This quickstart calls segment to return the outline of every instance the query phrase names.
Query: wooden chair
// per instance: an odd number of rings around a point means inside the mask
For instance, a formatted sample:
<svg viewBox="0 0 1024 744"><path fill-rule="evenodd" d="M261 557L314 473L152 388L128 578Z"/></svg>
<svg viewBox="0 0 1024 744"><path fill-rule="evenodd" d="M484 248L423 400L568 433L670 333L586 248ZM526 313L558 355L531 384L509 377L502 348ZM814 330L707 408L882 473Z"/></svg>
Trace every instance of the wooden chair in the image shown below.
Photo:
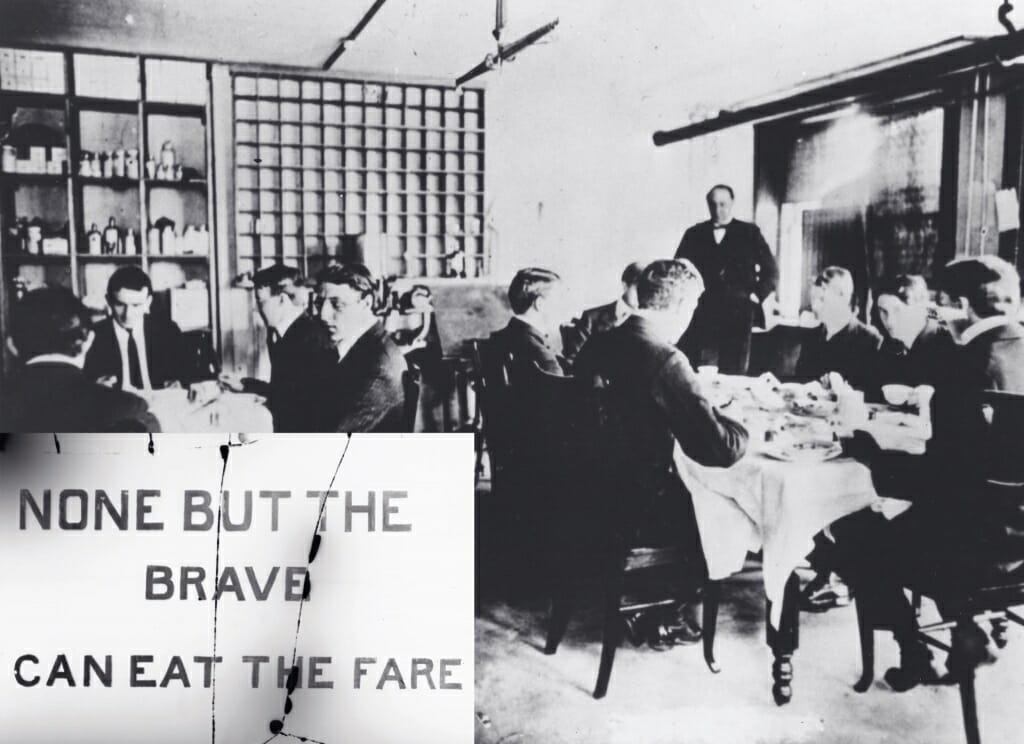
<svg viewBox="0 0 1024 744"><path fill-rule="evenodd" d="M632 545L622 539L621 526L598 520L596 528L605 532L591 536L595 554L590 556L578 550L580 543L587 544L586 537L573 541L571 556L577 558L576 565L570 560L561 581L557 581L553 590L544 654L555 654L565 634L572 611L575 587L582 569L578 562L580 552L597 563L605 599L601 658L593 698L600 699L606 695L616 651L621 644L626 616L659 607L672 606L703 592L703 646L705 661L714 674L720 671L714 657L719 592L717 583L706 580L691 594L683 596L667 591L652 597L640 599L627 596L627 585L632 577L669 568L677 568L684 564L680 549L674 546ZM565 456L570 469L569 476L588 497L587 510L597 509L604 496L608 446L615 446L605 403L606 392L599 388L589 388L581 381L549 375L537 369L540 390L547 389L552 397L551 410L567 407L556 405L555 400L568 401L574 426L569 430L577 439Z"/></svg>
<svg viewBox="0 0 1024 744"><path fill-rule="evenodd" d="M963 659L950 671L959 687L966 740L970 744L981 744L975 693L975 674L980 654L969 646L980 634L979 621L990 622L992 642L1000 649L1007 644L1006 632L1010 621L1024 626L1024 618L1011 608L1024 604L1024 567L1002 576L955 578L939 575L926 582L909 585L915 614L919 619L923 596L935 600L945 607L957 608L951 618L926 625L918 623L917 632L921 641ZM1024 541L1024 395L991 391L982 394L980 404L986 425L985 445L976 451L985 453L985 476L977 497L993 500L1007 531L1015 534L1018 541ZM869 689L874 677L874 626L861 605L856 603L862 661L862 675L853 688L860 693ZM943 643L930 635L945 630L952 630L952 643ZM1017 557L1024 562L1024 548L1020 548Z"/></svg>
<svg viewBox="0 0 1024 744"><path fill-rule="evenodd" d="M403 428L405 432L411 433L415 432L421 389L421 373L417 367L411 365L402 375L402 385L404 393Z"/></svg>
<svg viewBox="0 0 1024 744"><path fill-rule="evenodd" d="M474 383L476 390L476 415L474 427L477 437L478 472L481 467L480 460L486 451L490 464L492 492L503 490L509 468L515 457L510 420L511 411L510 370L513 361L511 353L505 351L489 339L477 339L470 342Z"/></svg>

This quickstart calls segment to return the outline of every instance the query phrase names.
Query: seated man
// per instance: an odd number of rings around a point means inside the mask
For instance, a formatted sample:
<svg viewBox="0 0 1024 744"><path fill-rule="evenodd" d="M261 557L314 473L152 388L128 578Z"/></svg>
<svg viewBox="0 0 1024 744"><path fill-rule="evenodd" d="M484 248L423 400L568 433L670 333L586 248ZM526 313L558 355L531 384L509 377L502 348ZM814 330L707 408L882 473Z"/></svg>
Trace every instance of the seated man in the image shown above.
<svg viewBox="0 0 1024 744"><path fill-rule="evenodd" d="M95 338L87 309L69 290L62 288L43 288L30 292L13 306L11 346L24 363L5 392L0 411L0 430L8 432L158 432L160 427L143 399L133 394L109 388L89 380L82 372L86 356Z"/></svg>
<svg viewBox="0 0 1024 744"><path fill-rule="evenodd" d="M557 354L550 344L550 335L558 329L560 297L563 290L559 275L546 269L538 268L521 269L514 277L508 291L509 304L514 315L505 328L492 334L491 339L502 350L512 355L513 361L510 373L510 385L516 387L531 379L537 366L545 372L561 376L564 370Z"/></svg>
<svg viewBox="0 0 1024 744"><path fill-rule="evenodd" d="M562 328L563 346L563 355L569 363L573 362L584 344L592 335L616 328L637 309L636 286L645 265L639 262L633 262L626 267L621 277L622 293L620 297L610 303L589 309L584 311L579 319Z"/></svg>
<svg viewBox="0 0 1024 744"><path fill-rule="evenodd" d="M825 268L815 281L810 293L811 308L821 325L804 340L796 370L796 377L805 380L819 379L831 372L836 372L855 388L862 389L872 380L871 373L881 340L880 334L874 329L858 320L856 316L854 284L852 276L848 270L836 266Z"/></svg>
<svg viewBox="0 0 1024 744"><path fill-rule="evenodd" d="M876 306L879 320L885 332L875 364L875 381L866 392L872 397L880 400L880 387L885 384L895 383L913 386L928 385L939 388L947 385L955 365L956 344L950 332L929 315L928 308L929 299L928 286L922 276L905 274L882 280L876 290Z"/></svg>
<svg viewBox="0 0 1024 744"><path fill-rule="evenodd" d="M325 383L319 394L324 414L322 430L342 432L402 432L404 427L404 393L402 378L407 366L404 357L374 313L374 282L368 269L358 264L328 266L317 277L319 314L336 348L337 360L328 370Z"/></svg>
<svg viewBox="0 0 1024 744"><path fill-rule="evenodd" d="M184 357L181 331L173 321L159 322L149 314L153 299L152 284L148 275L138 266L123 266L112 272L107 287L107 301L112 315L95 326L96 339L86 359L85 370L87 376L95 380L106 378L114 380L117 387L126 390L152 390L181 382Z"/></svg>
<svg viewBox="0 0 1024 744"><path fill-rule="evenodd" d="M691 498L675 467L673 453L676 441L687 456L705 466L729 467L745 453L748 435L743 426L717 411L706 398L685 355L673 345L688 326L703 290L703 281L694 266L687 260L656 260L644 269L637 286L638 310L616 328L593 337L583 348L577 360L577 377L603 379L610 386L610 418L619 429L614 455L616 462L608 464L608 494L628 494L628 500L612 500L610 519L627 543L667 541L680 546L695 574L704 575L706 570ZM701 634L691 607L682 611L673 638L680 642L695 642ZM652 630L655 639L664 640L663 627Z"/></svg>
<svg viewBox="0 0 1024 744"><path fill-rule="evenodd" d="M231 375L221 375L221 383L236 391L245 390L266 395L273 420L275 432L303 432L316 431L320 425L322 406L320 397L328 371L334 366L336 356L331 339L323 323L305 313L307 292L301 281L301 274L297 268L274 264L257 272L253 277L256 308L267 329L271 371L269 384L254 380L243 380Z"/></svg>
<svg viewBox="0 0 1024 744"><path fill-rule="evenodd" d="M1024 329L1017 320L1021 305L1020 279L1011 264L992 256L959 260L947 266L941 279L944 287L966 311L968 323L960 335L956 378L948 389L937 391L934 400L933 436L925 457L880 452L869 438L859 435L850 448L866 445L876 487L881 495L912 499L913 507L889 523L874 522L875 528L862 542L871 549L849 553L849 565L841 567L877 625L892 628L901 651L901 667L888 670L886 680L897 691L934 679L930 652L914 635L914 614L901 588L905 583L937 578L945 582L1020 570L1024 555L1022 505L1012 505L985 492L986 426L976 395L988 389L1024 394ZM947 666L955 670L966 648L983 649L987 639L956 639Z"/></svg>
<svg viewBox="0 0 1024 744"><path fill-rule="evenodd" d="M858 320L855 311L856 295L852 276L846 268L832 266L824 269L815 281L810 293L811 309L821 324L804 339L796 369L796 377L803 380L817 380L832 372L838 373L854 388L862 390L875 384L875 367L881 336L876 330ZM820 611L849 603L849 590L834 573L830 558L830 539L820 534L816 540L817 549L810 560L817 573L803 590L802 608L809 611Z"/></svg>

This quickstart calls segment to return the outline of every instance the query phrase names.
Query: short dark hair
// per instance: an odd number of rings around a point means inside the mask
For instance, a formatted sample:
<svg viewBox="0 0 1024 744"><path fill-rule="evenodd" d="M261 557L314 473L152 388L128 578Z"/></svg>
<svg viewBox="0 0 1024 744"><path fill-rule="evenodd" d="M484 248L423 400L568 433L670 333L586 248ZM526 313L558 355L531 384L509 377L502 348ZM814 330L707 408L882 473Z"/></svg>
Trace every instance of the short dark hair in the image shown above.
<svg viewBox="0 0 1024 744"><path fill-rule="evenodd" d="M562 279L556 272L541 268L532 267L522 269L516 273L510 284L508 291L509 302L512 310L517 315L527 312L534 304L538 298L547 295L552 285Z"/></svg>
<svg viewBox="0 0 1024 744"><path fill-rule="evenodd" d="M349 263L341 264L333 263L326 267L317 274L316 279L318 285L331 284L347 286L359 292L362 297L371 296L375 293L375 283L371 272L365 265L357 263Z"/></svg>
<svg viewBox="0 0 1024 744"><path fill-rule="evenodd" d="M273 296L287 293L291 297L294 288L302 284L302 274L298 268L276 263L256 272L253 276L254 289L268 288Z"/></svg>
<svg viewBox="0 0 1024 744"><path fill-rule="evenodd" d="M1021 299L1020 277L1013 265L995 256L988 255L956 260L946 266L940 276L940 286L950 297L964 297L977 316L984 317L1013 314L1018 311Z"/></svg>
<svg viewBox="0 0 1024 744"><path fill-rule="evenodd" d="M881 278L876 287L875 296L894 295L907 305L914 305L927 303L929 296L928 286L924 276L913 274L899 274Z"/></svg>
<svg viewBox="0 0 1024 744"><path fill-rule="evenodd" d="M139 266L129 265L120 267L113 272L108 280L107 291L107 296L112 297L122 289L137 291L147 289L152 296L153 289L150 277Z"/></svg>
<svg viewBox="0 0 1024 744"><path fill-rule="evenodd" d="M12 339L20 357L25 361L43 354L56 353L74 357L80 354L92 328L90 313L81 301L68 289L61 287L45 287L28 292L21 300L14 304L12 316Z"/></svg>
<svg viewBox="0 0 1024 744"><path fill-rule="evenodd" d="M729 195L731 200L735 201L735 194L733 188L726 184L717 184L712 187L708 191L705 198L708 203L710 203L713 195L716 190L725 190Z"/></svg>
<svg viewBox="0 0 1024 744"><path fill-rule="evenodd" d="M704 282L698 270L688 259L662 259L653 261L643 271L637 285L638 304L641 309L666 310L680 304L689 293L696 292L697 298L704 292Z"/></svg>
<svg viewBox="0 0 1024 744"><path fill-rule="evenodd" d="M636 285L646 266L644 263L635 261L627 265L624 270L621 277L621 282L628 287L632 287Z"/></svg>

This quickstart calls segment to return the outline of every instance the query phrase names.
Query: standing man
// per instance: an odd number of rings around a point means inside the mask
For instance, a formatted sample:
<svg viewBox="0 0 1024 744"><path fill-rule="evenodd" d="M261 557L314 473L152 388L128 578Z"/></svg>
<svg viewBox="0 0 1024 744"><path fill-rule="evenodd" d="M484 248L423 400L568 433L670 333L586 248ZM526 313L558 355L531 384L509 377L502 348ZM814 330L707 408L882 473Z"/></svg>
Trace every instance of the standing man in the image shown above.
<svg viewBox="0 0 1024 744"><path fill-rule="evenodd" d="M321 429L322 403L320 397L326 376L336 359L331 340L323 323L305 313L307 294L298 268L274 264L257 272L253 278L257 310L268 330L268 338L275 339L269 345L271 372L269 384L258 380L240 379L233 375L221 374L220 381L227 387L236 391L256 392L267 396L275 432L309 432Z"/></svg>
<svg viewBox="0 0 1024 744"><path fill-rule="evenodd" d="M762 303L776 289L778 278L776 261L757 225L733 219L734 193L730 185L718 184L708 192L706 199L711 219L693 226L686 230L675 256L692 261L705 281L706 289L688 332L681 341L681 346L693 365L717 364L722 372L732 374L745 374L749 365L751 329L755 323L764 324Z"/></svg>
<svg viewBox="0 0 1024 744"><path fill-rule="evenodd" d="M318 310L337 352L337 361L328 372L325 386L321 392L321 401L326 417L326 431L402 433L404 426L404 391L402 378L407 366L404 356L391 339L374 312L375 285L369 270L361 264L330 265L318 274Z"/></svg>
<svg viewBox="0 0 1024 744"><path fill-rule="evenodd" d="M149 390L162 388L182 381L185 356L181 329L172 321L158 322L150 313L153 297L152 283L148 275L138 266L122 266L113 272L108 282L106 299L112 315L96 325L94 342L86 358L85 374L95 380L114 379L118 388L125 390Z"/></svg>

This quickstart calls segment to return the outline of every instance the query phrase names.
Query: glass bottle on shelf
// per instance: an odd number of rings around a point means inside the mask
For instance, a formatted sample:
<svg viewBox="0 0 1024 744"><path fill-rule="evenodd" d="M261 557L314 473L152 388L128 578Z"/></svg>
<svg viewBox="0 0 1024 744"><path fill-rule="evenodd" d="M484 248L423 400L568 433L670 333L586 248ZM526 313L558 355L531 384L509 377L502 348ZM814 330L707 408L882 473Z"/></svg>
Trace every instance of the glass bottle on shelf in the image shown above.
<svg viewBox="0 0 1024 744"><path fill-rule="evenodd" d="M174 227L174 223L168 220L161 230L161 253L165 255L177 255L177 236Z"/></svg>
<svg viewBox="0 0 1024 744"><path fill-rule="evenodd" d="M123 240L123 253L127 255L136 255L138 252L135 233L133 228L129 228Z"/></svg>
<svg viewBox="0 0 1024 744"><path fill-rule="evenodd" d="M126 174L126 164L125 149L117 148L112 155L112 175L117 178L124 178Z"/></svg>
<svg viewBox="0 0 1024 744"><path fill-rule="evenodd" d="M206 224L202 224L199 229L196 242L196 253L203 255L209 255L210 247L210 234Z"/></svg>
<svg viewBox="0 0 1024 744"><path fill-rule="evenodd" d="M126 154L125 165L126 176L131 179L138 179L140 174L139 167L139 150L134 148L127 150Z"/></svg>
<svg viewBox="0 0 1024 744"><path fill-rule="evenodd" d="M184 229L181 241L181 254L193 254L195 251L195 240L197 233L195 227L191 225L187 225Z"/></svg>
<svg viewBox="0 0 1024 744"><path fill-rule="evenodd" d="M89 255L102 255L102 236L95 222L93 223L87 235L88 251Z"/></svg>
<svg viewBox="0 0 1024 744"><path fill-rule="evenodd" d="M162 253L161 244L161 236L160 229L156 226L151 224L146 234L147 251L150 255L154 255Z"/></svg>
<svg viewBox="0 0 1024 744"><path fill-rule="evenodd" d="M103 252L107 254L114 254L118 252L118 245L120 236L116 221L114 217L110 217L108 224L103 233Z"/></svg>

